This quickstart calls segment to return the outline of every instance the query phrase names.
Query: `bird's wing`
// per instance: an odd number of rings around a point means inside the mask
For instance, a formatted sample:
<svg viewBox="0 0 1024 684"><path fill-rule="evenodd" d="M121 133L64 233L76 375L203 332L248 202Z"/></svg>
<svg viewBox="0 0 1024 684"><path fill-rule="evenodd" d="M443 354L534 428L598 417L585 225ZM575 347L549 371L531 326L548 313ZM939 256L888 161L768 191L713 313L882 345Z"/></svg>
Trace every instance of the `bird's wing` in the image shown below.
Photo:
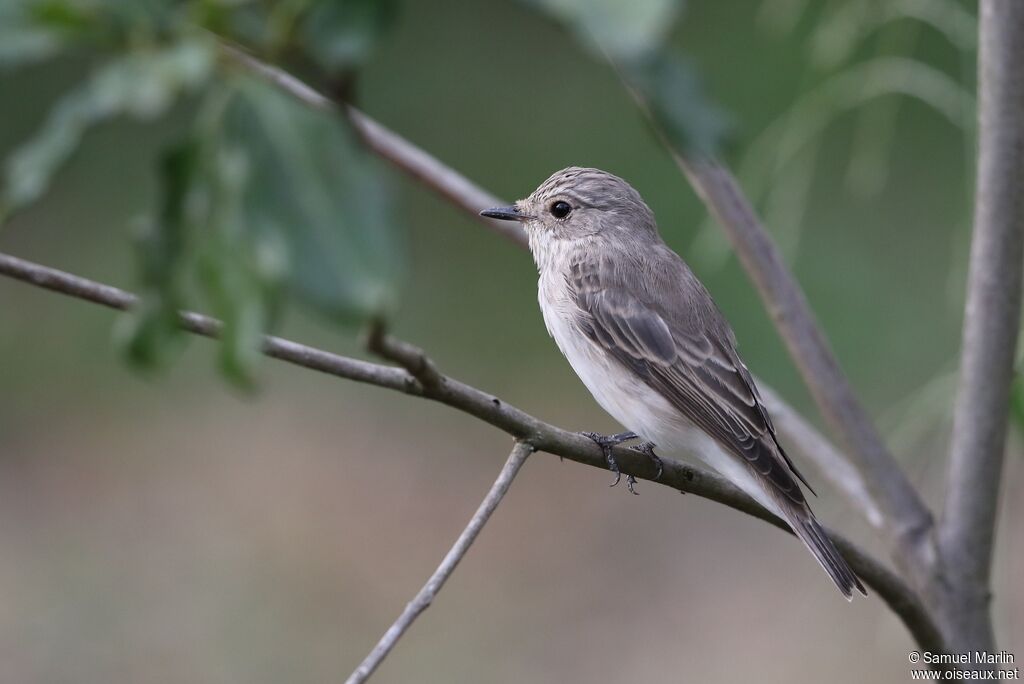
<svg viewBox="0 0 1024 684"><path fill-rule="evenodd" d="M567 279L577 306L577 323L587 336L669 401L675 408L752 468L780 499L802 508L806 501L792 474L802 479L778 443L773 426L750 375L734 348L731 331L701 286L696 297L682 297L676 303L653 304L653 297L626 282L626 276L607 259L581 256L573 261ZM679 260L680 275L693 278Z"/></svg>

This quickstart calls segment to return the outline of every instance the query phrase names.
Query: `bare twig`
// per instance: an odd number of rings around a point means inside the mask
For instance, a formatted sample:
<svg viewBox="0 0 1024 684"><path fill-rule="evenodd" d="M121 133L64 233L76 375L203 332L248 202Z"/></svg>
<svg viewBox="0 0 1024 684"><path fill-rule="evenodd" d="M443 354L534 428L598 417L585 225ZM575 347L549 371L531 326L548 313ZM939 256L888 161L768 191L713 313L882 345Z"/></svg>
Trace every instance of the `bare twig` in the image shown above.
<svg viewBox="0 0 1024 684"><path fill-rule="evenodd" d="M979 100L979 155L977 167L976 198L962 342L962 357L954 418L946 498L940 533L940 545L952 601L944 627L959 649L993 649L994 641L989 605L989 587L1000 478L1003 464L1013 364L1019 330L1024 242L1024 69L1024 4L1018 0L983 0L980 7Z"/></svg>
<svg viewBox="0 0 1024 684"><path fill-rule="evenodd" d="M479 216L480 209L508 204L482 188L394 132L388 129L353 107L348 106L346 110L350 120L368 147L378 155L388 160L415 180L440 194L444 199L468 213L495 233L522 247L527 248L527 236L517 224Z"/></svg>
<svg viewBox="0 0 1024 684"><path fill-rule="evenodd" d="M879 529L884 528L884 517L867 488L864 480L846 457L819 431L802 417L771 388L758 379L757 384L765 404L777 429L787 438L787 443L795 447L804 457L813 462L822 470L829 473L829 481L841 491L847 499L859 507L859 511L874 528Z"/></svg>
<svg viewBox="0 0 1024 684"><path fill-rule="evenodd" d="M438 382L424 384L408 371L341 356L277 337L266 336L263 348L265 355L296 365L332 375L437 401L462 411L494 426L537 449L580 463L607 470L607 462L600 448L591 439L546 423L490 394L438 373ZM623 473L713 500L787 530L787 525L725 479L706 471L666 458L660 475L649 457L631 449L616 446L614 455ZM828 532L859 576L882 597L903 622L920 646L938 652L943 650L943 643L933 621L913 590L883 564L835 532ZM0 273L21 281L118 310L128 310L138 302L137 297L125 291L5 254L0 253ZM220 321L194 313L181 313L181 324L184 329L199 335L218 337ZM422 351L403 342L401 355L387 353L407 360L426 359ZM382 349L395 349L384 342ZM428 362L419 367L435 368Z"/></svg>
<svg viewBox="0 0 1024 684"><path fill-rule="evenodd" d="M533 451L531 446L523 442L516 442L504 466L474 515L434 573L380 640L347 680L345 684L361 684L372 674L419 615L429 607L442 587L466 553L505 495L524 462Z"/></svg>

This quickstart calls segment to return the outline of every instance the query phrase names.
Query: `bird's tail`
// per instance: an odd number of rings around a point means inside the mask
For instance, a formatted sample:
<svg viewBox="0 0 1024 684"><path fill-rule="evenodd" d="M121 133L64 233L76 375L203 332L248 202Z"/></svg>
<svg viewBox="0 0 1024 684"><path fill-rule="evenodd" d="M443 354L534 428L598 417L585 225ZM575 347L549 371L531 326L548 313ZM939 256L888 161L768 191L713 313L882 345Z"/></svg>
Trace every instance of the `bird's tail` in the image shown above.
<svg viewBox="0 0 1024 684"><path fill-rule="evenodd" d="M801 511L793 511L788 521L796 536L804 543L846 598L851 601L854 588L862 595L867 595L865 588L839 552L825 531L808 508Z"/></svg>

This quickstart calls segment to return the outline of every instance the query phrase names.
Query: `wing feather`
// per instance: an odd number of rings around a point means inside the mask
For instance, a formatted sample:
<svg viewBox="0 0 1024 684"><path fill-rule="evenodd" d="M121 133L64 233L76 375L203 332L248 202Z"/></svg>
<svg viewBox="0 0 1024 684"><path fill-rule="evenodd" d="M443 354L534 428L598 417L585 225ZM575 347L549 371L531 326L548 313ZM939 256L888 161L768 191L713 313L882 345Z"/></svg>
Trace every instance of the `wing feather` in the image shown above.
<svg viewBox="0 0 1024 684"><path fill-rule="evenodd" d="M693 422L742 459L783 497L800 506L806 501L792 474L804 481L778 443L771 420L758 395L752 378L735 350L731 331L709 325L721 316L698 316L699 312L669 312L663 310L621 280L621 276L605 260L583 258L574 262L568 279L577 305L580 327L589 337L635 373Z"/></svg>

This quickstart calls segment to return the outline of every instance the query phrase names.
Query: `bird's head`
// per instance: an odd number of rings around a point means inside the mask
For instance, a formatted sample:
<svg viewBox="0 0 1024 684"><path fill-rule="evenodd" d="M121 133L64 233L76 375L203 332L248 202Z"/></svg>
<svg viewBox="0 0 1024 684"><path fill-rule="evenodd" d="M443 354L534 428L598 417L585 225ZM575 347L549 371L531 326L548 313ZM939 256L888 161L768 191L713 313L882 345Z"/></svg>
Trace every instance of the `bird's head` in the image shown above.
<svg viewBox="0 0 1024 684"><path fill-rule="evenodd" d="M636 190L624 180L612 174L593 168L569 167L554 173L527 198L516 202L513 206L489 209L480 212L483 216L495 219L519 221L527 232L536 257L538 249L555 241L566 240L572 241L600 236L610 239L626 239L642 234L657 235L653 214Z"/></svg>

